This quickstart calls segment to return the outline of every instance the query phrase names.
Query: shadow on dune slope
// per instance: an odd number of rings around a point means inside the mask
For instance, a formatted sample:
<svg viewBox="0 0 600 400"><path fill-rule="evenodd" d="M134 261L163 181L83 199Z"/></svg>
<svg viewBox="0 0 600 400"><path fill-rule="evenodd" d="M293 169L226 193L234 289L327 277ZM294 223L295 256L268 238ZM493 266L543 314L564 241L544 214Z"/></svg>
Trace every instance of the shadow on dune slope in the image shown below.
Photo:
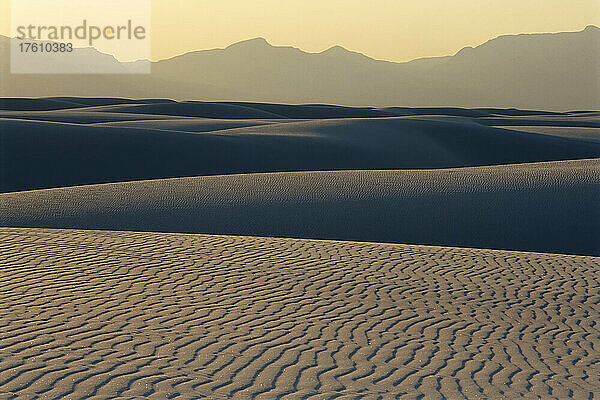
<svg viewBox="0 0 600 400"><path fill-rule="evenodd" d="M592 158L600 157L600 144L596 142L502 129L481 125L468 118L448 116L422 117L327 119L305 121L249 120L226 123L211 119L148 120L148 115L140 121L124 122L133 114L124 114L119 123L96 124L80 124L4 118L0 132L0 191L5 192L101 183L173 177L265 172L339 170L394 169L421 169L463 167L545 161Z"/></svg>
<svg viewBox="0 0 600 400"><path fill-rule="evenodd" d="M98 229L223 234L406 243L596 255L600 255L600 159L438 170L392 171L354 171L254 174L158 180L44 190L0 195L0 226Z"/></svg>

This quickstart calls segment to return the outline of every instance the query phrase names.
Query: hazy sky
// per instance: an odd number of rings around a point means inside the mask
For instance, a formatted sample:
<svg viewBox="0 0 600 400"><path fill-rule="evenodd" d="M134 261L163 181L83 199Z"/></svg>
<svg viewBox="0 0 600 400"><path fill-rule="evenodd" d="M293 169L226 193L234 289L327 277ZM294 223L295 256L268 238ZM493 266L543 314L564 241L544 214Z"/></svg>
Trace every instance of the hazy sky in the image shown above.
<svg viewBox="0 0 600 400"><path fill-rule="evenodd" d="M310 52L322 51L334 45L339 45L375 58L396 61L404 61L420 57L454 54L463 47L478 45L494 37L504 34L569 31L579 30L590 24L600 25L600 0L349 0L152 0L152 59L157 60L194 50L226 47L235 42L261 36L274 45L291 45ZM0 34L10 34L9 0L0 0Z"/></svg>

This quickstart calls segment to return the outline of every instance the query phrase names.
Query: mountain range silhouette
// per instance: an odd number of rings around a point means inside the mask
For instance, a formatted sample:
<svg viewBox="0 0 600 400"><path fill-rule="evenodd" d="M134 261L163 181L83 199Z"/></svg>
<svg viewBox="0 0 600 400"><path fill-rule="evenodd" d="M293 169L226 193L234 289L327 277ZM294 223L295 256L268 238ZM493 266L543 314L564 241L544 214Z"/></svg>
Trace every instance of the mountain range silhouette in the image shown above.
<svg viewBox="0 0 600 400"><path fill-rule="evenodd" d="M103 96L137 98L150 97L212 101L242 101L292 103L325 103L356 106L412 106L509 107L553 110L600 109L600 27L589 26L582 31L547 34L525 34L500 36L476 47L465 47L453 56L425 58L402 63L378 60L336 45L320 53L308 53L290 46L273 46L263 38L256 38L233 44L224 49L196 51L152 63L152 73L147 75L116 74L94 75L56 75L10 74L9 49L11 39L0 36L0 96L38 97L49 96ZM105 54L87 49L79 54L89 63L107 62ZM390 42L390 46L402 46L401 42ZM126 71L127 64L123 62L121 68Z"/></svg>

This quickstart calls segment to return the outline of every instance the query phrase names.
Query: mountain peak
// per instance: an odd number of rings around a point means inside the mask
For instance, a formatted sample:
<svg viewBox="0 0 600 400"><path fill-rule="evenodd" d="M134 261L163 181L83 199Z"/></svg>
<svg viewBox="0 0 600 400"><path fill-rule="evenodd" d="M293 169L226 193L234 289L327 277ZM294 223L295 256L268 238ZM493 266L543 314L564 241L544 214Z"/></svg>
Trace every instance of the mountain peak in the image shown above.
<svg viewBox="0 0 600 400"><path fill-rule="evenodd" d="M355 59L372 60L372 58L361 53L349 50L341 46L336 45L318 54L340 57L351 57Z"/></svg>
<svg viewBox="0 0 600 400"><path fill-rule="evenodd" d="M461 56L474 53L475 49L474 47L470 46L466 46L456 53L455 56Z"/></svg>
<svg viewBox="0 0 600 400"><path fill-rule="evenodd" d="M322 52L322 54L347 54L352 53L352 52L339 45L336 45Z"/></svg>
<svg viewBox="0 0 600 400"><path fill-rule="evenodd" d="M272 47L267 41L265 38L261 37L257 37L257 38L250 39L238 42L231 45L227 47L227 49L238 48L265 48Z"/></svg>

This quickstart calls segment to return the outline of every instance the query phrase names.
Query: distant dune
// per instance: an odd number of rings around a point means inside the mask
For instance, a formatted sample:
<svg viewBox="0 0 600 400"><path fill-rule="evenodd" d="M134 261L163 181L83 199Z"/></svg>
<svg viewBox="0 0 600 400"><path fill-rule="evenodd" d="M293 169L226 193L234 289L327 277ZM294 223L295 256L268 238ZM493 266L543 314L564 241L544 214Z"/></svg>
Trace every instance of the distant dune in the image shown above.
<svg viewBox="0 0 600 400"><path fill-rule="evenodd" d="M6 192L78 185L174 177L292 171L410 169L464 167L600 157L600 143L593 138L598 133L575 134L567 128L587 129L593 132L600 128L600 121L595 113L558 113L508 109L355 108L323 105L289 105L254 103L212 103L151 100L55 98L51 99L3 99L0 104L0 133L2 160L0 167L0 192ZM532 133L530 127L560 127L566 129ZM519 131L518 126L526 126L525 131Z"/></svg>
<svg viewBox="0 0 600 400"><path fill-rule="evenodd" d="M101 229L136 231L179 232L391 242L600 255L600 206L600 159L440 170L307 172L239 175L172 179L88 186L4 194L0 196L0 226Z"/></svg>
<svg viewBox="0 0 600 400"><path fill-rule="evenodd" d="M590 399L598 393L598 378L600 258L418 246L241 237L119 232L70 231L2 228L0 232L1 283L0 298L0 395L4 398L132 398L287 399L423 398L474 399L559 398Z"/></svg>

